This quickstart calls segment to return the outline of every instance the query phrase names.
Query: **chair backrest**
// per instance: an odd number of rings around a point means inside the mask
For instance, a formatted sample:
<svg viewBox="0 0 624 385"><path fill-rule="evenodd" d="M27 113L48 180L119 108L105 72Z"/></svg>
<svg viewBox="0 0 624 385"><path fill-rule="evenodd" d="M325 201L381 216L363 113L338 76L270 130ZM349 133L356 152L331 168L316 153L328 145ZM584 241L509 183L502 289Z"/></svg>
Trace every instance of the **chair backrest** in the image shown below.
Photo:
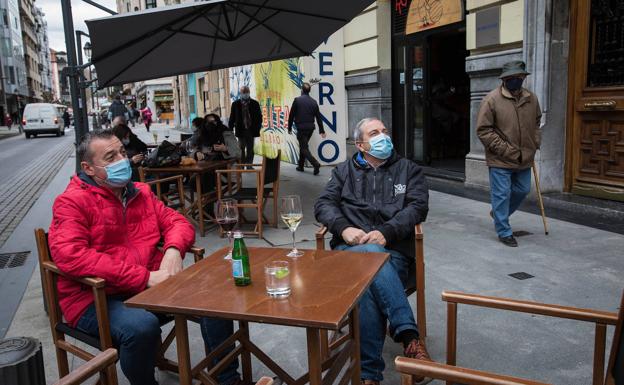
<svg viewBox="0 0 624 385"><path fill-rule="evenodd" d="M281 150L279 150L276 157L273 159L267 158L265 155L263 158L262 166L264 174L264 178L263 181L264 185L270 184L275 182L275 181L279 180L280 173L281 155Z"/></svg>
<svg viewBox="0 0 624 385"><path fill-rule="evenodd" d="M623 292L618 315L618 320L616 324L609 361L605 382L606 385L624 385L624 341L623 343L624 335L624 292Z"/></svg>

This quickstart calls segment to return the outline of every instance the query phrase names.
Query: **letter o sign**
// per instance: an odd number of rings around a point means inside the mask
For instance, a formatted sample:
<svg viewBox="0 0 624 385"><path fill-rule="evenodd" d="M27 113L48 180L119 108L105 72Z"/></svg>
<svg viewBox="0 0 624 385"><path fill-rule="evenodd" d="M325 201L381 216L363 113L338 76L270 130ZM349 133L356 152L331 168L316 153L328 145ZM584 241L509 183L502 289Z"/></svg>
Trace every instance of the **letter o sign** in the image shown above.
<svg viewBox="0 0 624 385"><path fill-rule="evenodd" d="M330 163L338 159L339 155L339 148L336 142L332 140L325 140L319 144L318 149L318 156L321 161L328 163ZM325 148L328 144L329 145L333 147L333 155L328 157L324 156Z"/></svg>

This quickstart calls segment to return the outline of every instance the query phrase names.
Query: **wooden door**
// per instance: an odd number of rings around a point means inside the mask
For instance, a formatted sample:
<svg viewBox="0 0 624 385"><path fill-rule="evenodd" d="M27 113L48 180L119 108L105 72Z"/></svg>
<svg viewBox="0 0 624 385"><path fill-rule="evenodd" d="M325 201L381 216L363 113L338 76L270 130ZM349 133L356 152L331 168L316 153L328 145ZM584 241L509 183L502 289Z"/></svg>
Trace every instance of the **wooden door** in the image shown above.
<svg viewBox="0 0 624 385"><path fill-rule="evenodd" d="M622 0L571 0L569 76L567 140L566 147L566 190L575 193L609 199L624 201L624 9Z"/></svg>

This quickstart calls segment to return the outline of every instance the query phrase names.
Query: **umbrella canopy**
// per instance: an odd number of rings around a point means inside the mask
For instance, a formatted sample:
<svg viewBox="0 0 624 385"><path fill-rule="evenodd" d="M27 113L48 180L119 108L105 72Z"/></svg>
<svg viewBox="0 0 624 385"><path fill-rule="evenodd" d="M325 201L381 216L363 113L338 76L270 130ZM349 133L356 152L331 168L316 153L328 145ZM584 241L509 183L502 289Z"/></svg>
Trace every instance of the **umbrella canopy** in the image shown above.
<svg viewBox="0 0 624 385"><path fill-rule="evenodd" d="M374 0L316 0L312 1L274 0L213 0L147 10L86 21L92 45L92 61L97 69L99 88L143 80L236 66L292 57L309 55L326 39L365 9Z"/></svg>

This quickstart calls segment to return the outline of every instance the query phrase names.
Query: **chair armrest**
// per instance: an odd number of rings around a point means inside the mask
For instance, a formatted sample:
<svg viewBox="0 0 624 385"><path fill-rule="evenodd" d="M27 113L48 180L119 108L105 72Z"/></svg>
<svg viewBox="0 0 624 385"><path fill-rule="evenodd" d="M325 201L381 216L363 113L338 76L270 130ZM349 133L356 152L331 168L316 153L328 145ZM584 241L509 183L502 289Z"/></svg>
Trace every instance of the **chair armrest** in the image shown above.
<svg viewBox="0 0 624 385"><path fill-rule="evenodd" d="M259 173L262 171L259 169L248 170L228 169L225 169L221 170L215 170L216 174L230 174L235 173L233 174L252 173Z"/></svg>
<svg viewBox="0 0 624 385"><path fill-rule="evenodd" d="M237 168L250 166L251 167L262 167L262 164L235 164L235 168L236 166Z"/></svg>
<svg viewBox="0 0 624 385"><path fill-rule="evenodd" d="M205 254L205 249L201 247L192 246L189 250L193 255L194 257L194 261L195 263L203 259Z"/></svg>
<svg viewBox="0 0 624 385"><path fill-rule="evenodd" d="M418 223L420 224L415 225L415 239L422 239L424 238L424 234L422 226L422 223Z"/></svg>
<svg viewBox="0 0 624 385"><path fill-rule="evenodd" d="M106 281L103 279L95 277L82 277L82 278L70 276L60 270L56 265L56 264L50 261L42 262L42 267L47 270L71 280L87 285L94 288L105 288Z"/></svg>
<svg viewBox="0 0 624 385"><path fill-rule="evenodd" d="M580 308L570 307L527 301L522 301L505 298L478 295L452 291L444 291L442 294L442 300L447 302L464 304L532 314L536 314L560 318L571 319L581 321L611 325L615 325L619 316L615 313Z"/></svg>
<svg viewBox="0 0 624 385"><path fill-rule="evenodd" d="M110 348L95 356L94 358L88 361L58 381L53 385L75 385L82 384L83 382L97 373L102 371L111 365L114 365L118 357L117 350Z"/></svg>
<svg viewBox="0 0 624 385"><path fill-rule="evenodd" d="M514 377L499 375L481 371L442 364L435 362L412 359L404 357L396 357L395 362L396 370L400 373L408 375L418 375L441 380L445 380L454 383L460 383L468 385L547 385L549 384Z"/></svg>
<svg viewBox="0 0 624 385"><path fill-rule="evenodd" d="M182 180L184 176L182 175L176 175L174 176L166 177L153 180L144 183L151 185L159 183L172 182L180 180Z"/></svg>
<svg viewBox="0 0 624 385"><path fill-rule="evenodd" d="M262 376L256 383L256 385L273 385L274 381L273 378L265 376Z"/></svg>
<svg viewBox="0 0 624 385"><path fill-rule="evenodd" d="M325 226L321 226L319 230L315 233L316 241L316 249L319 250L324 250L325 248L325 236L328 231L327 227Z"/></svg>

